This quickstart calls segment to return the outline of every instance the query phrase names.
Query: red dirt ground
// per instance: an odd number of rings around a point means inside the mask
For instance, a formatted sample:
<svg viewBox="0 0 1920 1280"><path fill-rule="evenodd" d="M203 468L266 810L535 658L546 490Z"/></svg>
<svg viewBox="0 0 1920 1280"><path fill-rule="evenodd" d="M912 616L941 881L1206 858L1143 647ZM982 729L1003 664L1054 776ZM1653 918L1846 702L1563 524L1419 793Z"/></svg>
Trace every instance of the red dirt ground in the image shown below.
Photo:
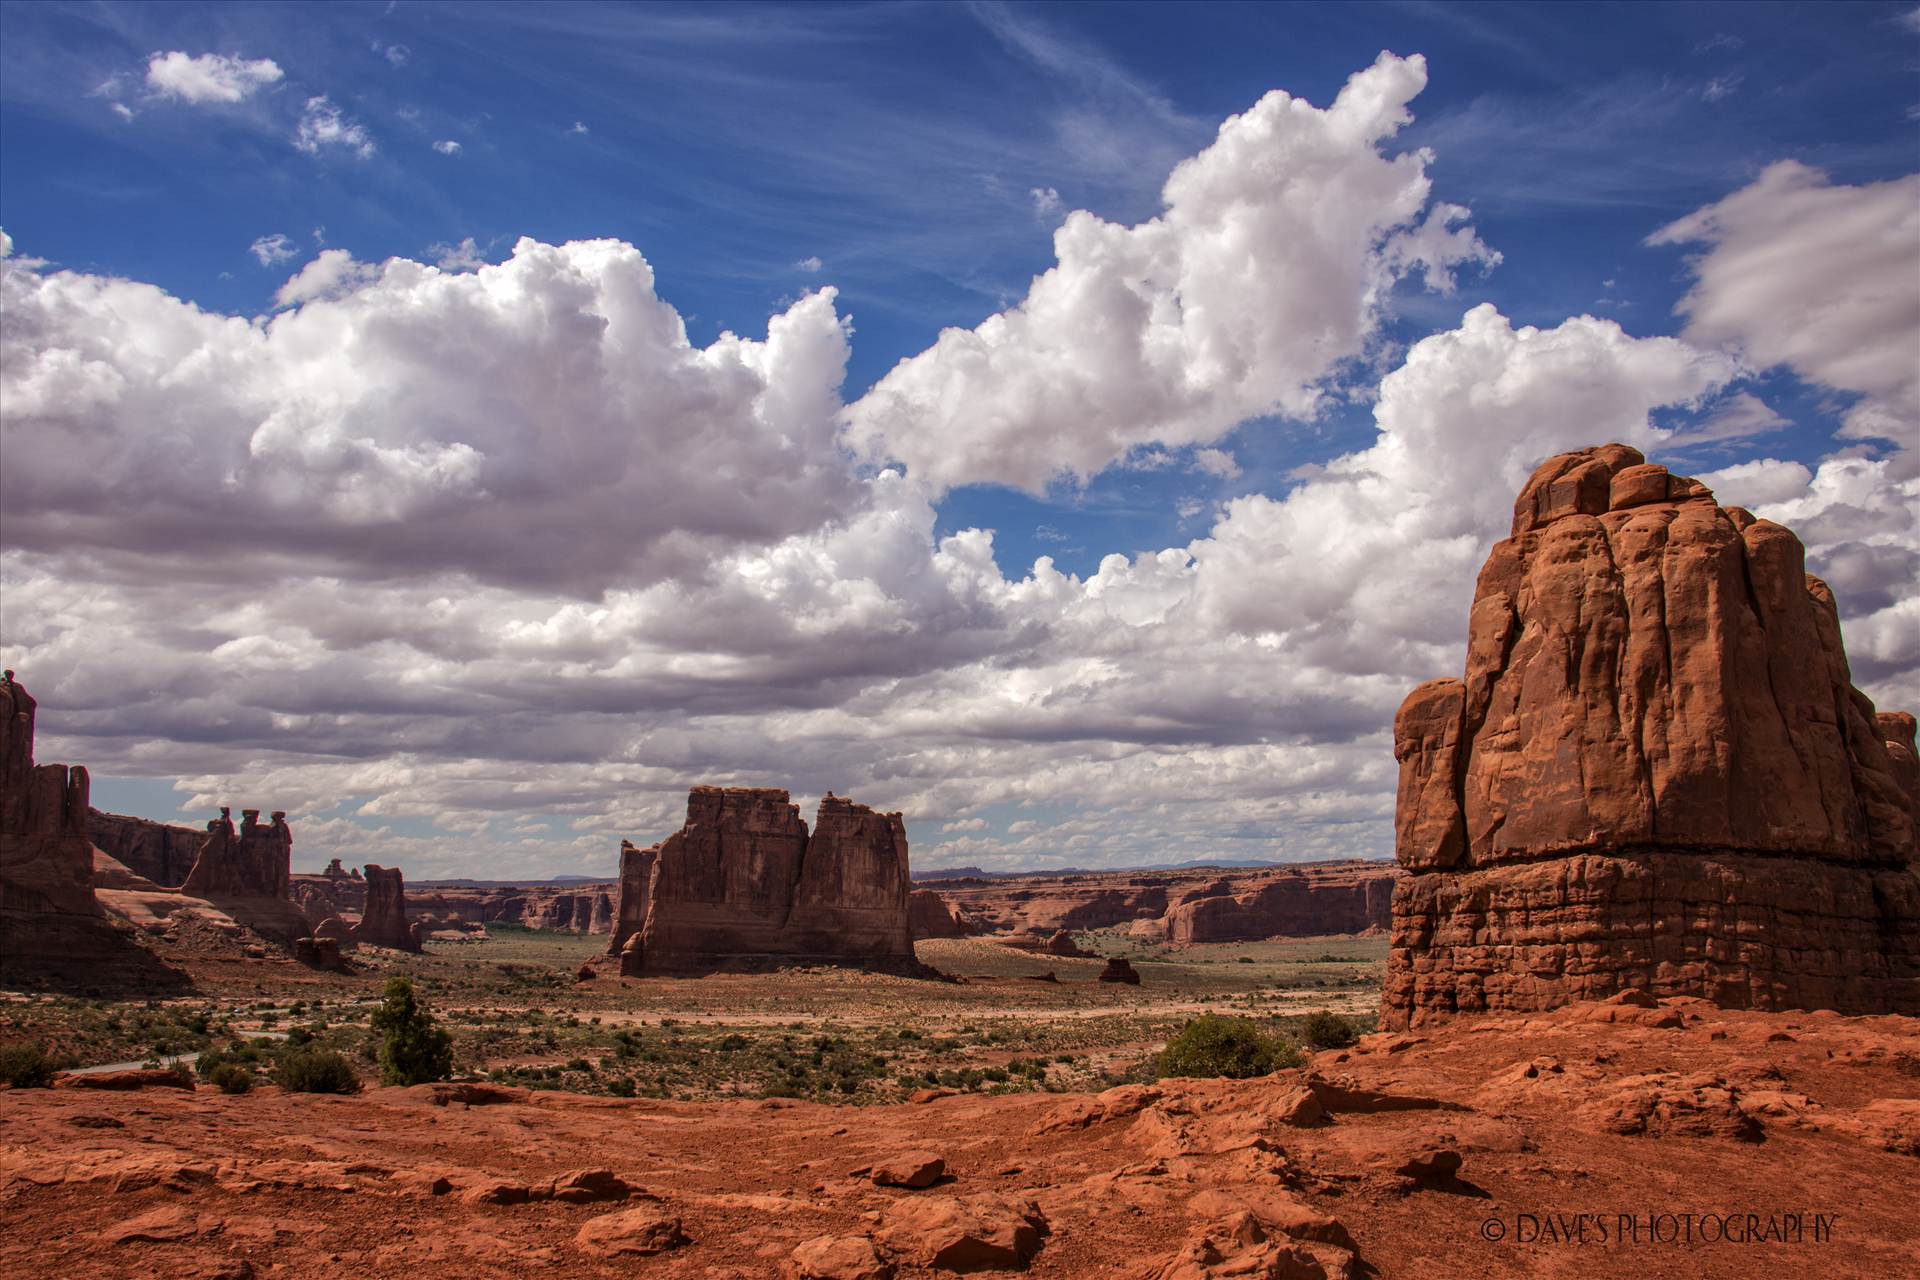
<svg viewBox="0 0 1920 1280"><path fill-rule="evenodd" d="M951 1263L1028 1255L1032 1277L1591 1277L1914 1276L1920 1253L1920 1019L1731 1012L1682 1001L1580 1005L1539 1017L1461 1021L1411 1036L1382 1035L1261 1081L1171 1081L1090 1095L949 1096L901 1106L856 1108L785 1102L678 1103L539 1094L491 1105L433 1105L434 1087L371 1090L357 1097L65 1088L0 1092L0 1275L44 1277L745 1277L790 1275L795 1247L821 1236L846 1237L809 1274L888 1273L905 1280L947 1273L922 1264L945 1243ZM910 1150L943 1156L947 1176L921 1191L874 1184L865 1171ZM633 1188L590 1181L573 1193L625 1199L483 1203L493 1183L512 1199L573 1170L608 1170ZM636 1210L635 1246L664 1252L603 1257L607 1237Z"/></svg>

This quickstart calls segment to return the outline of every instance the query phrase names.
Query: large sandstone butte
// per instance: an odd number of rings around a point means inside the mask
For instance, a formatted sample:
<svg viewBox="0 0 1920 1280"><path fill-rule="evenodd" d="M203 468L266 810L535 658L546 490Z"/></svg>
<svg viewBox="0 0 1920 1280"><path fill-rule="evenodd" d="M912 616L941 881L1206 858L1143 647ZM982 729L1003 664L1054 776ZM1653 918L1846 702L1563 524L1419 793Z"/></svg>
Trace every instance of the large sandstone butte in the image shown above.
<svg viewBox="0 0 1920 1280"><path fill-rule="evenodd" d="M906 970L915 967L908 908L910 885L907 839L901 814L885 814L831 795L821 801L812 835L785 790L696 787L689 792L687 824L652 850L623 846L621 896L612 948L623 955L622 972L657 973L791 960L858 964Z"/></svg>
<svg viewBox="0 0 1920 1280"><path fill-rule="evenodd" d="M36 702L8 671L0 676L0 936L0 947L13 954L30 948L32 935L63 922L80 924L99 920L101 914L92 889L92 848L87 837L89 777L85 767L60 764L36 765L33 754Z"/></svg>
<svg viewBox="0 0 1920 1280"><path fill-rule="evenodd" d="M1396 856L1411 875L1397 887L1383 1022L1398 1027L1454 1011L1542 1009L1627 989L1707 997L1727 1006L1920 1013L1920 883L1913 864L1920 803L1909 716L1881 716L1851 683L1832 592L1804 570L1802 545L1787 528L1717 504L1705 487L1612 444L1554 457L1536 471L1517 500L1511 536L1496 545L1480 575L1471 612L1465 680L1433 680L1410 693L1396 718Z"/></svg>
<svg viewBox="0 0 1920 1280"><path fill-rule="evenodd" d="M269 825L259 823L259 810L244 809L241 826L236 834L229 808L222 807L219 818L208 822L207 835L181 889L182 893L211 899L247 897L289 901L291 844L292 837L283 812L273 812Z"/></svg>

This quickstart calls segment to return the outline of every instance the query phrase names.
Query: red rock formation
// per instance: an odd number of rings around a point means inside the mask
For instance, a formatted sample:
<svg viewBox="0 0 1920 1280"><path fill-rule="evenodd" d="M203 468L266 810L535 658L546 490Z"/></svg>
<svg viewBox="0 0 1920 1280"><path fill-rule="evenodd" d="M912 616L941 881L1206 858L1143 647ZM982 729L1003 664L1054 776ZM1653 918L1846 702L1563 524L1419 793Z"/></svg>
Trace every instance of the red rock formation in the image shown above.
<svg viewBox="0 0 1920 1280"><path fill-rule="evenodd" d="M1177 944L1257 940L1272 937L1361 932L1390 924L1394 877L1383 868L1361 864L1330 873L1325 869L1287 868L1226 886L1221 891L1187 899L1170 908L1165 917L1168 940Z"/></svg>
<svg viewBox="0 0 1920 1280"><path fill-rule="evenodd" d="M181 885L191 870L208 832L180 825L166 824L135 817L113 814L89 808L87 824L88 837L93 844L135 873L159 886Z"/></svg>
<svg viewBox="0 0 1920 1280"><path fill-rule="evenodd" d="M1139 974L1124 957L1115 956L1108 959L1106 966L1097 977L1098 981L1104 983L1118 983L1138 986L1141 980Z"/></svg>
<svg viewBox="0 0 1920 1280"><path fill-rule="evenodd" d="M421 950L419 939L411 929L406 915L404 881L401 871L368 864L365 868L366 898L365 909L352 934L354 942L411 951Z"/></svg>
<svg viewBox="0 0 1920 1280"><path fill-rule="evenodd" d="M969 931L938 893L924 889L914 889L909 896L909 917L911 930L915 939L964 937Z"/></svg>
<svg viewBox="0 0 1920 1280"><path fill-rule="evenodd" d="M1495 547L1481 573L1471 613L1465 680L1430 681L1410 693L1396 721L1398 861L1415 874L1398 888L1383 1020L1396 1027L1450 1010L1539 1009L1632 987L1743 1006L1920 1012L1920 883L1911 867L1917 826L1900 749L1887 743L1912 721L1877 722L1871 703L1851 685L1831 591L1804 571L1801 545L1788 529L1718 505L1704 487L1616 445L1559 456L1538 469L1517 501L1512 536Z"/></svg>
<svg viewBox="0 0 1920 1280"><path fill-rule="evenodd" d="M660 972L789 959L907 968L915 965L908 917L909 871L904 824L899 814L882 814L831 795L822 801L812 838L785 790L696 787L689 794L687 824L658 847L650 875L631 883L623 874L620 920L634 918L634 891L648 895L641 930L622 941L623 971ZM623 869L644 867L646 851L635 850L630 864L623 852Z"/></svg>
<svg viewBox="0 0 1920 1280"><path fill-rule="evenodd" d="M290 900L290 856L292 837L283 812L273 812L270 825L260 825L258 809L244 809L241 827L236 834L228 808L222 807L219 818L208 823L207 834L180 891L186 894L214 899L249 897Z"/></svg>
<svg viewBox="0 0 1920 1280"><path fill-rule="evenodd" d="M644 925L651 898L654 872L658 863L660 848L658 844L641 850L623 838L620 850L620 877L617 892L618 899L608 952L617 956L622 954L628 940L640 932Z"/></svg>
<svg viewBox="0 0 1920 1280"><path fill-rule="evenodd" d="M0 947L7 955L31 952L37 939L50 925L97 922L101 914L92 889L93 851L87 835L89 777L85 767L60 764L36 765L33 754L36 702L8 671L0 679Z"/></svg>
<svg viewBox="0 0 1920 1280"><path fill-rule="evenodd" d="M1916 719L1913 714L1902 712L1878 712L1876 719L1878 731L1886 746L1896 780L1907 798L1909 815L1916 831L1920 833L1920 753L1916 749Z"/></svg>
<svg viewBox="0 0 1920 1280"><path fill-rule="evenodd" d="M1390 925L1392 886L1401 873L1391 863L1350 861L1255 868L1208 868L1155 872L1142 871L1039 873L1026 876L923 881L916 894L936 894L966 932L1027 933L1050 937L1055 932L1106 928L1132 923L1180 943L1242 941L1273 937L1357 933Z"/></svg>

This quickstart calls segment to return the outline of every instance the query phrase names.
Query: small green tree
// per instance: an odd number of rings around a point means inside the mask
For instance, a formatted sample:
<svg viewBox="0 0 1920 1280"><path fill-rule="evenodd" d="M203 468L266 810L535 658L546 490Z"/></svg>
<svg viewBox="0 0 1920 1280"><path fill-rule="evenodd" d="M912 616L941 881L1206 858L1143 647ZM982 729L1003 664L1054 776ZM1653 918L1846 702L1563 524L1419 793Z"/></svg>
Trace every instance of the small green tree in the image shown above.
<svg viewBox="0 0 1920 1280"><path fill-rule="evenodd" d="M1240 1079L1266 1075L1278 1070L1299 1065L1299 1048L1284 1038L1265 1030L1249 1019L1205 1013L1191 1021L1171 1038L1154 1063L1156 1074L1161 1077L1222 1077Z"/></svg>
<svg viewBox="0 0 1920 1280"><path fill-rule="evenodd" d="M392 977L386 984L382 1005L370 1017L371 1030L381 1038L379 1057L384 1084L412 1085L445 1079L451 1073L452 1045L450 1034L435 1025L434 1016L418 1004L412 982L404 977Z"/></svg>

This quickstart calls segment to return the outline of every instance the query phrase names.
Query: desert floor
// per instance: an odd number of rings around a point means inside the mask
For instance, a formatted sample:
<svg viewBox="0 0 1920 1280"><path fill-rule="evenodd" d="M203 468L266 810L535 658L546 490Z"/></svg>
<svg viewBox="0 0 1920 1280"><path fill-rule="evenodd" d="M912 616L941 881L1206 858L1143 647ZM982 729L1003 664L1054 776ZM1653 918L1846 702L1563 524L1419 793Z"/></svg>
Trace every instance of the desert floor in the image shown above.
<svg viewBox="0 0 1920 1280"><path fill-rule="evenodd" d="M1920 1253L1920 1021L1723 1011L1693 1000L1577 1006L1539 1017L1452 1021L1404 1035L1377 1034L1261 1080L1132 1082L1152 1045L1198 1007L1247 1012L1283 1027L1306 1008L1373 1007L1383 943L1368 938L1218 946L1155 961L1136 951L1140 988L1093 984L1100 963L1025 956L972 940L923 944L923 960L975 980L953 984L816 971L668 980L573 979L595 940L516 934L414 957L369 953L355 975L314 975L240 957L201 963L194 996L147 1005L18 996L0 1038L42 1033L99 1062L300 1026L349 1048L365 1034L354 1021L388 972L410 972L459 1037L466 1066L488 1063L484 1087L369 1088L357 1096L72 1087L0 1091L0 1274L44 1276L612 1276L945 1275L952 1266L1025 1267L1032 1276L1909 1276ZM873 1171L926 1164L931 1155L945 1167L924 1189L879 1184ZM654 1096L611 1097L610 1077Z"/></svg>

